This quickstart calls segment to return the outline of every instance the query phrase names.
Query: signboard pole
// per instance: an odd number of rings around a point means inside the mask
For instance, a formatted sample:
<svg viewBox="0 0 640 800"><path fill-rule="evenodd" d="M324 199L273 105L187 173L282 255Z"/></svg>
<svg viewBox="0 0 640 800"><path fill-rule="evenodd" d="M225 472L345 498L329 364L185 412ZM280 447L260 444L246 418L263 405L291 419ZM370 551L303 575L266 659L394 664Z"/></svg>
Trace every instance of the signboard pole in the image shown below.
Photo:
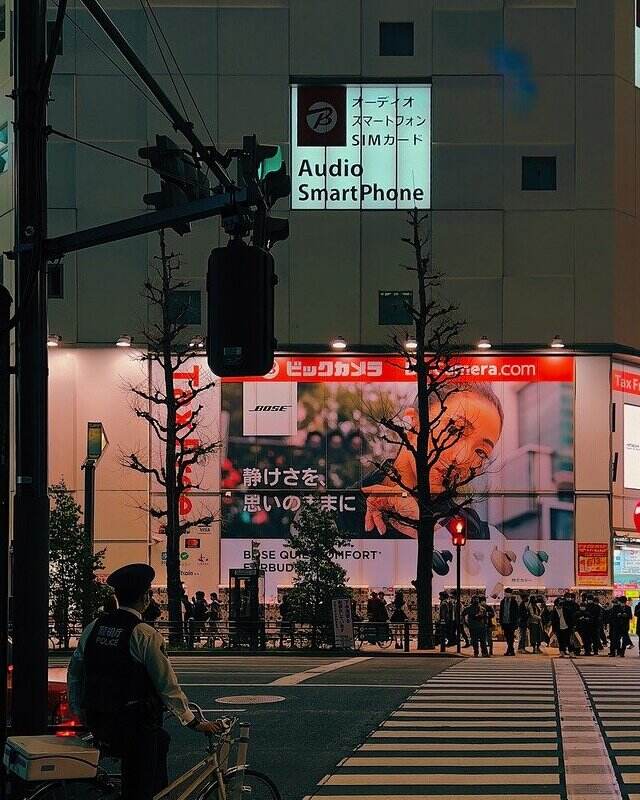
<svg viewBox="0 0 640 800"><path fill-rule="evenodd" d="M456 555L457 559L456 564L456 628L457 632L456 641L456 650L457 654L461 654L461 544L456 544Z"/></svg>
<svg viewBox="0 0 640 800"><path fill-rule="evenodd" d="M91 594L91 587L94 577L90 557L94 552L95 504L95 485L96 465L108 443L108 441L101 422L88 422L87 427L87 458L82 467L85 476L84 487L84 533L88 556L85 563L85 571L83 585L82 620L83 628L91 622L93 613L90 600Z"/></svg>

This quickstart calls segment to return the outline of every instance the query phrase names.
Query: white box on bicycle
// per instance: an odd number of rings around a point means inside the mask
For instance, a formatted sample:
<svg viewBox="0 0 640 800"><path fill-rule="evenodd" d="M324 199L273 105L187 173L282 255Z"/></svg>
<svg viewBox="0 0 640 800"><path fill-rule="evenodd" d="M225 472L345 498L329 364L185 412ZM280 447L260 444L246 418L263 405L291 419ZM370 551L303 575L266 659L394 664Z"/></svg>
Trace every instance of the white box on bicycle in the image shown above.
<svg viewBox="0 0 640 800"><path fill-rule="evenodd" d="M90 779L95 777L100 754L97 749L76 736L63 737L51 735L8 737L5 747L3 763L6 769L26 781L40 781L70 779Z"/></svg>

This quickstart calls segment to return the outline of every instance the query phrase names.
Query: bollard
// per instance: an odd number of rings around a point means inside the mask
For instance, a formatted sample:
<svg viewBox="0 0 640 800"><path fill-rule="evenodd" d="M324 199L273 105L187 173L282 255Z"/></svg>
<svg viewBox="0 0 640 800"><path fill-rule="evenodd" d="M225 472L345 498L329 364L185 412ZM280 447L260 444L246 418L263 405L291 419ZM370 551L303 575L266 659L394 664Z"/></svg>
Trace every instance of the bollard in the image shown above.
<svg viewBox="0 0 640 800"><path fill-rule="evenodd" d="M404 621L404 652L410 652L410 625L409 621Z"/></svg>

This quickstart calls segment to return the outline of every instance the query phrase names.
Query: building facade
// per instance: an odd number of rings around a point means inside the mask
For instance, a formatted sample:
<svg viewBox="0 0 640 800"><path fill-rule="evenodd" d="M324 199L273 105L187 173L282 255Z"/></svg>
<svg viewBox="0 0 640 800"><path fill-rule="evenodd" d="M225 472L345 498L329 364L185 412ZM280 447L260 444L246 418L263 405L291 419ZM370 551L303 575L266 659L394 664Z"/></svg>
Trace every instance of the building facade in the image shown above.
<svg viewBox="0 0 640 800"><path fill-rule="evenodd" d="M211 432L224 442L219 460L209 466L201 500L226 522L196 536L201 547L185 548L185 573L198 552L198 580L226 583L226 569L243 561L247 540L274 540L264 559L286 583L282 542L288 516L273 501L304 494L302 470L315 470L319 485L335 491L338 514L348 515L346 498L368 481L372 432L364 428L364 403L383 392L410 409L405 377L388 374L379 354L402 324L402 298L416 287L405 268L406 209L415 205L429 213L432 261L443 275L443 291L467 321L462 342L481 368L475 347L482 336L492 343L497 373L484 374L505 415L495 467L510 479L491 476L478 517L488 528L487 544L469 550L466 581L554 586L613 582L614 559L635 589L635 508L640 496L640 480L634 477L636 356L640 354L640 331L636 324L638 225L636 10L634 0L290 0L158 2L152 4L190 90L158 49L155 22L136 2L107 3L117 24L172 98L180 97L201 138L215 141L220 150L239 145L246 133L279 146L293 177L292 198L279 209L290 220L291 236L273 249L277 265L276 326L284 373L275 380L223 385L211 395ZM138 336L149 315L140 293L158 252L157 236L149 236L70 254L51 268L50 331L63 339L51 357L51 479L63 475L80 499L85 422L103 419L111 445L99 470L96 537L107 546L107 565L149 558L161 564L161 540L144 510L155 487L119 467L118 448L151 448L149 434L128 416L123 384L142 368L113 346L120 335ZM157 176L132 160L160 134L177 136L140 87L79 2L72 4L65 24L49 106L49 225L52 236L143 212L143 194L157 189ZM406 585L414 562L410 542L363 528L364 520L346 521L359 556L351 578L358 585ZM206 309L204 282L209 251L225 240L216 221L205 221L171 244L181 254L195 336L204 332ZM6 161L0 179L0 237L7 251L12 239L12 139L10 6L6 7L0 62L4 82L0 102L0 153ZM273 428L251 429L248 402L293 407ZM338 335L349 345L343 360L323 355ZM361 566L376 560L395 565L381 572ZM566 346L561 356L548 348L555 336ZM4 281L12 287L11 262L4 261ZM323 455L306 453L315 437ZM553 378L560 358L565 372Z"/></svg>

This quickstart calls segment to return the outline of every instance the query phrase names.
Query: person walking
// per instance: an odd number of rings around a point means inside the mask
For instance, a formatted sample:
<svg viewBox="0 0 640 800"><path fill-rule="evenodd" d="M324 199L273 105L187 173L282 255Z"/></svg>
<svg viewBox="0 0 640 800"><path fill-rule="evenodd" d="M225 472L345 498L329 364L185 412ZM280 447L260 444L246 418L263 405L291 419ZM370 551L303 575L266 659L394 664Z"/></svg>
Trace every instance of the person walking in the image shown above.
<svg viewBox="0 0 640 800"><path fill-rule="evenodd" d="M590 617L590 624L588 637L590 641L590 654L598 657L601 644L600 632L602 623L602 609L600 605L593 594L586 594L586 607Z"/></svg>
<svg viewBox="0 0 640 800"><path fill-rule="evenodd" d="M515 656L514 644L515 636L515 631L518 625L519 612L517 602L510 588L505 588L504 592L504 596L500 603L499 609L498 620L502 628L507 645L506 656Z"/></svg>
<svg viewBox="0 0 640 800"><path fill-rule="evenodd" d="M401 590L396 590L392 605L390 621L393 623L404 623L408 618L404 609L405 605L404 594Z"/></svg>
<svg viewBox="0 0 640 800"><path fill-rule="evenodd" d="M570 646L571 629L566 615L565 604L565 598L559 597L555 600L551 618L552 630L557 640L561 657L567 657Z"/></svg>
<svg viewBox="0 0 640 800"><path fill-rule="evenodd" d="M629 612L629 624L627 625L623 635L623 641L626 649L630 649L634 647L634 645L631 639L629 634L630 626L630 622L633 616L632 608L628 604L628 599L626 595L622 595L620 599L622 603L626 606Z"/></svg>
<svg viewBox="0 0 640 800"><path fill-rule="evenodd" d="M526 649L529 624L529 596L526 594L521 594L520 599L520 604L518 608L518 619L519 637L518 652L523 654L528 652Z"/></svg>
<svg viewBox="0 0 640 800"><path fill-rule="evenodd" d="M624 657L626 648L625 640L628 636L629 626L632 614L625 595L615 599L612 605L609 619L610 657Z"/></svg>
<svg viewBox="0 0 640 800"><path fill-rule="evenodd" d="M574 618L574 631L573 636L576 643L576 655L580 655L581 650L584 649L584 655L590 655L593 643L592 638L592 625L593 623L592 616L587 607L587 603L582 601L579 606Z"/></svg>
<svg viewBox="0 0 640 800"><path fill-rule="evenodd" d="M542 632L543 634L542 624L543 607L539 602L537 597L532 595L529 599L526 607L527 615L527 624L530 641L534 654L541 654L540 646L542 641Z"/></svg>
<svg viewBox="0 0 640 800"><path fill-rule="evenodd" d="M493 655L493 632L495 625L495 618L496 616L494 608L489 604L488 605L486 596L480 596L480 602L485 609L487 618L486 629L486 642L489 655Z"/></svg>
<svg viewBox="0 0 640 800"><path fill-rule="evenodd" d="M450 637L452 627L453 605L447 592L440 592L439 595L438 630L440 645L440 652L446 652L447 645L451 644Z"/></svg>
<svg viewBox="0 0 640 800"><path fill-rule="evenodd" d="M596 598L596 602L600 610L599 639L600 647L599 649L603 648L608 644L607 629L609 614L611 604L604 599Z"/></svg>
<svg viewBox="0 0 640 800"><path fill-rule="evenodd" d="M464 609L463 618L469 629L472 647L473 647L474 657L479 657L481 651L483 657L488 657L486 626L487 622L486 608L480 602L480 598L474 595L471 599L470 604Z"/></svg>
<svg viewBox="0 0 640 800"><path fill-rule="evenodd" d="M156 621L161 617L161 607L155 599L151 589L149 592L149 603L142 615L143 621L153 626Z"/></svg>

